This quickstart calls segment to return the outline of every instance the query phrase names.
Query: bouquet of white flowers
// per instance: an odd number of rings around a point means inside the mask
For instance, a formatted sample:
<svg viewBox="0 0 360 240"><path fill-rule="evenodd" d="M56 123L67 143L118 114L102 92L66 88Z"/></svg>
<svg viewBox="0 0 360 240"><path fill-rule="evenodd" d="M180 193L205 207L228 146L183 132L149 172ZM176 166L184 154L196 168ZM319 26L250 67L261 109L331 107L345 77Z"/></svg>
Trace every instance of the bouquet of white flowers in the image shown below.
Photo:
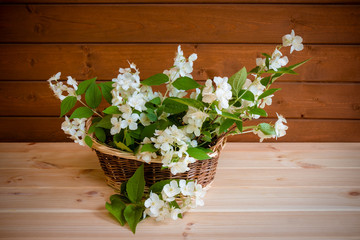
<svg viewBox="0 0 360 240"><path fill-rule="evenodd" d="M119 189L121 182L121 195L114 195L107 207L122 224L128 222L133 232L143 213L159 220L169 216L176 220L187 209L203 204L201 198L205 195L202 187L207 185L214 178L219 151L229 135L251 133L258 135L261 141L267 138L278 138L285 135L287 128L285 118L277 113L278 119L275 123L262 123L255 125L243 125L245 121L267 116L264 106L271 105L274 93L280 89L271 87L275 80L285 74L296 74L293 70L307 61L287 67L288 58L280 51L282 47L291 46L290 52L303 50L302 39L293 32L283 37L283 44L276 47L271 55L263 53L264 58L256 58L256 67L248 72L245 67L230 77L216 77L206 80L205 86L192 79L193 63L198 58L194 52L187 59L179 45L173 67L140 82L140 71L133 62L128 68L120 68L118 76L110 82L96 83L96 78L84 81L79 84L71 77L67 77L67 84L60 81L60 72L48 80L52 90L61 101L61 117L74 108L77 102L83 105L75 109L69 117L65 116L62 128L74 141L82 145L86 144L96 150L110 185ZM150 189L150 194L145 202L141 203L144 189L133 189L145 180ZM164 92L154 91L153 86L165 85ZM101 103L103 98L111 105L105 108ZM147 169L152 163L157 169ZM187 180L166 180L181 178ZM188 174L194 170L198 169L196 173ZM118 209L122 209L122 214L118 214ZM144 174L145 168L145 178L138 177ZM154 183L159 180L165 180L158 183ZM148 164L141 165L142 161ZM119 177L123 173L124 178ZM200 175L206 178L200 179Z"/></svg>

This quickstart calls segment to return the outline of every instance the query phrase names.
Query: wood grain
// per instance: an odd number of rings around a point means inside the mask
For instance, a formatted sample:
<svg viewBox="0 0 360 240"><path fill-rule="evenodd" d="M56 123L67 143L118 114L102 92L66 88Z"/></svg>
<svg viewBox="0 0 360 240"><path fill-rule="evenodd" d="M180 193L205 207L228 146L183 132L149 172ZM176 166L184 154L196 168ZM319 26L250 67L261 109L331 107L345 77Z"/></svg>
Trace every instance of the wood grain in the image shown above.
<svg viewBox="0 0 360 240"><path fill-rule="evenodd" d="M72 44L0 44L0 80L45 80L59 71L63 72L63 78L69 75L80 80L88 79L96 76L101 80L110 80L117 76L119 67L128 67L128 61L136 63L141 72L140 77L144 79L171 67L177 50L177 44L88 44L84 45ZM277 81L304 81L327 82L359 82L360 76L358 69L360 62L360 47L356 45L345 46L341 45L307 45L303 51L289 54L289 49L285 48L282 52L289 57L290 65L312 58L307 64L297 69L298 75L285 75ZM261 56L262 52L272 53L276 45L236 44L184 44L182 47L186 56L194 52L198 54L198 58L194 65L193 78L199 80L204 80L218 76L231 76L244 66L249 70L255 67L255 59ZM281 43L281 35L279 35L276 42ZM340 68L339 63L345 63Z"/></svg>
<svg viewBox="0 0 360 240"><path fill-rule="evenodd" d="M252 187L330 187L359 187L360 177L360 169L352 168L350 169L259 169L219 169L215 176L222 181L215 181L213 186ZM106 186L104 173L99 169L0 169L0 182L3 187L14 187L25 188L40 187L44 188L63 187L89 187L93 186L98 187L102 187ZM306 171L306 179L304 179L304 171Z"/></svg>
<svg viewBox="0 0 360 240"><path fill-rule="evenodd" d="M360 141L360 137L359 120L332 120L288 119L288 123L289 129L286 136L277 140L281 142L302 142L306 141L313 142L355 142ZM0 129L0 142L16 142L20 141L35 142L55 142L70 141L62 131L60 127L64 119L52 117L0 117L0 125L7 126ZM258 142L259 138L252 134L246 134L242 135L229 137L229 141L254 142ZM275 119L268 119L263 122L275 122ZM252 122L255 124L261 123L259 121ZM265 141L276 141L274 139Z"/></svg>
<svg viewBox="0 0 360 240"><path fill-rule="evenodd" d="M293 212L305 210L310 211L324 212L329 211L349 211L360 208L359 196L354 196L360 191L359 187L303 187L299 188L289 187L277 187L273 188L269 187L227 187L219 186L222 180L216 177L216 182L220 181L218 185L213 187L206 193L205 206L191 211L198 213L211 212L235 212L239 213L248 212ZM58 212L62 213L81 212L94 212L103 211L104 204L109 198L113 194L113 190L107 186L101 187L83 187L79 188L75 187L29 188L5 188L1 190L0 195L1 199L0 206L0 212L12 212L16 211L33 212Z"/></svg>
<svg viewBox="0 0 360 240"><path fill-rule="evenodd" d="M272 88L282 88L278 91L273 98L273 104L265 108L270 117L276 117L276 112L280 113L289 118L310 118L333 119L360 119L360 99L358 95L360 91L360 84L340 84L298 83L275 83ZM54 97L52 92L49 87L47 82L20 82L4 81L0 83L0 101L2 104L0 107L0 116L60 116L60 101ZM106 108L109 104L105 102L99 107L100 111ZM165 89L158 89L163 91Z"/></svg>
<svg viewBox="0 0 360 240"><path fill-rule="evenodd" d="M211 4L193 5L138 5L99 5L95 7L87 5L5 5L0 7L0 19L2 34L0 42L139 42L189 42L203 43L207 42L218 43L279 43L279 37L294 29L309 43L336 43L351 44L359 42L360 25L358 20L360 16L360 6L336 5L265 5L261 7L252 4L246 5ZM271 23L268 21L271 15Z"/></svg>
<svg viewBox="0 0 360 240"><path fill-rule="evenodd" d="M240 143L228 142L220 156L218 169L317 169L360 168L360 149L358 143L313 143L310 145L306 143ZM1 143L0 146L0 169L73 169L82 169L86 168L95 169L101 168L95 153L86 147L73 143Z"/></svg>
<svg viewBox="0 0 360 240"><path fill-rule="evenodd" d="M322 237L326 239L354 237L359 236L360 232L358 227L360 219L360 212L294 212L290 214L282 212L268 213L259 212L251 213L188 213L183 221L171 221L166 224L156 222L152 219L147 219L139 225L135 237L128 229L120 227L106 212L90 213L80 213L69 215L69 213L36 213L16 212L14 213L0 213L0 229L2 237L23 238L29 236L48 239L60 237L69 238L106 239L110 238L141 239L168 239L170 235L172 239L191 239L243 239L260 238L265 239L269 236L279 239L292 239L293 235L304 239Z"/></svg>

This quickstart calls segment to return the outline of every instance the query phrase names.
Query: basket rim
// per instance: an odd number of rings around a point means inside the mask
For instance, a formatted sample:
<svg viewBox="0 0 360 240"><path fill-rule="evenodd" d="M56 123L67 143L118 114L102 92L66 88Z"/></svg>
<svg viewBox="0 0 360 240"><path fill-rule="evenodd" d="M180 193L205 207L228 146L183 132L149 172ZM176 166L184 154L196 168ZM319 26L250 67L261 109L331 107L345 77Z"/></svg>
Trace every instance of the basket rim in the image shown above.
<svg viewBox="0 0 360 240"><path fill-rule="evenodd" d="M118 157L123 158L134 160L141 162L148 163L143 160L138 158L132 153L120 150L109 146L99 142L96 138L93 137L93 133L87 135L91 138L91 139L93 143L91 148L100 152L106 154ZM218 139L215 145L210 148L213 152L213 153L208 154L210 158L213 158L218 156L220 152L223 148L227 139L228 138L225 137ZM148 164L153 163L162 163L161 157L158 156L158 157L151 160ZM86 123L86 133L90 127L91 119L93 118L89 118Z"/></svg>

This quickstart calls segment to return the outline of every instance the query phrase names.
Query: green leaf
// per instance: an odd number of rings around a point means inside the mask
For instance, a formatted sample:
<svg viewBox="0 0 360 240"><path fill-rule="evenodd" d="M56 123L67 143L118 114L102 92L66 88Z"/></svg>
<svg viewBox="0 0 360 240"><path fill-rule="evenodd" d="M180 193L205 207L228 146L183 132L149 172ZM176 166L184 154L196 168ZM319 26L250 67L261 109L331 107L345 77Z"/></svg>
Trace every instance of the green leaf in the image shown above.
<svg viewBox="0 0 360 240"><path fill-rule="evenodd" d="M100 104L102 99L102 95L100 90L96 84L95 82L94 82L90 84L90 85L86 91L85 96L86 104L87 102L88 106L94 109L98 107Z"/></svg>
<svg viewBox="0 0 360 240"><path fill-rule="evenodd" d="M166 180L162 180L155 183L149 188L149 192L157 193L161 193L162 190L165 185L170 183L170 182L175 179L170 179Z"/></svg>
<svg viewBox="0 0 360 240"><path fill-rule="evenodd" d="M93 111L90 109L86 107L80 107L76 109L75 110L70 117L70 119L79 118L88 118L92 116L93 115Z"/></svg>
<svg viewBox="0 0 360 240"><path fill-rule="evenodd" d="M99 127L107 129L111 129L112 127L111 121L112 115L108 115L104 116L97 124L96 127Z"/></svg>
<svg viewBox="0 0 360 240"><path fill-rule="evenodd" d="M174 101L180 103L184 105L190 106L201 110L204 108L204 104L203 103L199 101L194 99L184 98L168 97L170 98L164 99L171 102L172 101Z"/></svg>
<svg viewBox="0 0 360 240"><path fill-rule="evenodd" d="M112 96L111 92L113 88L112 86L113 82L102 82L104 83L100 83L101 90L102 94L107 102L110 104L112 104Z"/></svg>
<svg viewBox="0 0 360 240"><path fill-rule="evenodd" d="M241 96L241 100L242 99L253 102L255 101L255 97L253 93L251 91L247 90L240 90L239 95L240 98Z"/></svg>
<svg viewBox="0 0 360 240"><path fill-rule="evenodd" d="M96 124L92 124L94 125L91 125L87 133L90 134L94 132L96 127Z"/></svg>
<svg viewBox="0 0 360 240"><path fill-rule="evenodd" d="M258 98L258 100L259 100L271 95L277 91L281 89L279 88L277 89L270 89L262 93Z"/></svg>
<svg viewBox="0 0 360 240"><path fill-rule="evenodd" d="M156 105L160 105L161 104L161 100L160 97L157 97L153 99L148 102L155 104Z"/></svg>
<svg viewBox="0 0 360 240"><path fill-rule="evenodd" d="M156 114L155 113L153 109L149 108L148 107L146 115L149 119L149 120L153 122L156 121L158 120L156 119L158 119Z"/></svg>
<svg viewBox="0 0 360 240"><path fill-rule="evenodd" d="M271 57L270 55L266 53L262 53L262 55L268 58L272 58Z"/></svg>
<svg viewBox="0 0 360 240"><path fill-rule="evenodd" d="M126 207L126 205L121 199L118 194L117 194L110 196L111 203L106 202L106 208L117 220L122 226L124 226L126 222L124 215L124 211Z"/></svg>
<svg viewBox="0 0 360 240"><path fill-rule="evenodd" d="M124 151L131 152L133 152L130 148L123 143L119 141L116 141L114 138L114 144L120 149Z"/></svg>
<svg viewBox="0 0 360 240"><path fill-rule="evenodd" d="M142 145L141 150L141 152L156 152L158 149L155 148L154 145L149 143L150 144L146 144Z"/></svg>
<svg viewBox="0 0 360 240"><path fill-rule="evenodd" d="M92 140L89 136L85 136L84 140L87 145L91 148L92 148L93 141Z"/></svg>
<svg viewBox="0 0 360 240"><path fill-rule="evenodd" d="M210 149L209 148L197 147L199 149L206 153L212 153L214 152Z"/></svg>
<svg viewBox="0 0 360 240"><path fill-rule="evenodd" d="M188 106L183 104L176 101L173 101L172 98L167 98L163 101L164 111L164 112L174 114L180 113L188 110Z"/></svg>
<svg viewBox="0 0 360 240"><path fill-rule="evenodd" d="M260 66L258 66L256 67L252 69L251 69L249 73L258 73L259 69L260 71Z"/></svg>
<svg viewBox="0 0 360 240"><path fill-rule="evenodd" d="M82 95L84 92L85 94L85 92L89 86L91 84L95 82L97 78L96 77L82 82L78 85L78 90L77 88L76 93L78 95Z"/></svg>
<svg viewBox="0 0 360 240"><path fill-rule="evenodd" d="M142 199L144 191L145 184L144 173L144 164L142 164L135 172L133 175L128 181L126 185L126 189L128 196L129 200L133 203L138 203Z"/></svg>
<svg viewBox="0 0 360 240"><path fill-rule="evenodd" d="M249 111L249 113L262 116L267 117L267 114L265 110L258 108L251 108Z"/></svg>
<svg viewBox="0 0 360 240"><path fill-rule="evenodd" d="M299 63L292 65L288 67L287 68L292 70L297 68L298 67L302 65L311 59L306 59L308 60L305 60Z"/></svg>
<svg viewBox="0 0 360 240"><path fill-rule="evenodd" d="M245 67L242 68L242 69L229 78L229 84L231 85L232 89L231 89L233 93L234 96L238 96L238 95L244 84L246 80L247 76L247 72Z"/></svg>
<svg viewBox="0 0 360 240"><path fill-rule="evenodd" d="M204 160L212 158L209 156L208 155L205 150L201 149L203 148L197 148L191 147L187 149L187 153L190 154L188 155L198 160Z"/></svg>
<svg viewBox="0 0 360 240"><path fill-rule="evenodd" d="M243 122L241 121L237 121L235 122L237 127L240 132L244 131L243 130Z"/></svg>
<svg viewBox="0 0 360 240"><path fill-rule="evenodd" d="M269 65L270 59L269 57L266 57L265 64L267 68L268 69L269 69Z"/></svg>
<svg viewBox="0 0 360 240"><path fill-rule="evenodd" d="M124 211L124 215L127 222L132 232L135 234L137 225L141 220L141 218L143 214L143 209L139 206L132 205L128 205L125 209Z"/></svg>
<svg viewBox="0 0 360 240"><path fill-rule="evenodd" d="M126 146L130 146L131 145L135 142L134 141L131 137L131 136L127 130L126 129L124 133L125 141Z"/></svg>
<svg viewBox="0 0 360 240"><path fill-rule="evenodd" d="M98 140L104 143L106 139L106 135L104 129L98 127L96 128L95 129L95 136L96 136Z"/></svg>
<svg viewBox="0 0 360 240"><path fill-rule="evenodd" d="M206 142L211 142L212 140L211 133L209 131L205 131L201 133L203 134L202 140L204 140Z"/></svg>
<svg viewBox="0 0 360 240"><path fill-rule="evenodd" d="M145 127L144 128L141 134L141 139L144 139L146 137L150 138L151 137L154 135L155 131L157 128L157 123L154 123Z"/></svg>
<svg viewBox="0 0 360 240"><path fill-rule="evenodd" d="M268 77L262 78L260 81L263 86L267 86L271 78L269 75Z"/></svg>
<svg viewBox="0 0 360 240"><path fill-rule="evenodd" d="M259 129L266 135L276 135L275 128L269 124L267 123L262 123L258 125Z"/></svg>
<svg viewBox="0 0 360 240"><path fill-rule="evenodd" d="M232 119L225 119L225 121L220 125L219 134L220 134L227 131L234 123L235 121Z"/></svg>
<svg viewBox="0 0 360 240"><path fill-rule="evenodd" d="M111 106L107 108L103 111L105 114L121 114L121 113L118 107L116 106Z"/></svg>
<svg viewBox="0 0 360 240"><path fill-rule="evenodd" d="M61 103L61 113L60 117L61 117L68 113L75 105L77 101L77 98L74 96L67 96Z"/></svg>
<svg viewBox="0 0 360 240"><path fill-rule="evenodd" d="M273 73L286 74L291 74L295 75L299 74L294 71L290 69L286 68L278 68L277 71L273 70L269 70L265 72L269 73Z"/></svg>
<svg viewBox="0 0 360 240"><path fill-rule="evenodd" d="M175 80L172 84L173 86L179 90L188 90L203 87L193 79L185 76L186 77L181 77Z"/></svg>
<svg viewBox="0 0 360 240"><path fill-rule="evenodd" d="M160 85L169 81L169 77L167 75L160 73L162 74L157 74L150 77L142 81L141 80L141 84L149 86L155 86Z"/></svg>
<svg viewBox="0 0 360 240"><path fill-rule="evenodd" d="M233 114L226 112L222 112L221 116L223 116L223 117L237 121L241 121L241 119L237 116L234 114Z"/></svg>

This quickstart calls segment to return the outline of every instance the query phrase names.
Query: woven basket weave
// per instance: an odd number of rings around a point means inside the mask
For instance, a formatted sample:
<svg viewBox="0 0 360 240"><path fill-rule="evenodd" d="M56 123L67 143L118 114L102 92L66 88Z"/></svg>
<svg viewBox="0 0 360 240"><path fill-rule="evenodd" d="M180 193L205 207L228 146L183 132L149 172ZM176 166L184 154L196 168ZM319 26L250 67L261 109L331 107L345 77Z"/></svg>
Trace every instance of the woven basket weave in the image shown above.
<svg viewBox="0 0 360 240"><path fill-rule="evenodd" d="M144 163L144 171L146 186L150 186L158 181L170 179L180 179L195 180L204 187L208 185L212 182L215 176L219 155L226 141L226 137L221 139L212 147L213 153L209 154L210 159L199 161L189 164L190 170L184 173L180 173L175 175L171 174L170 169L161 169L162 167L161 158L154 159L148 164L136 158L133 154L109 147L100 143L95 139L93 138L93 143L92 147L99 159L101 167L105 174L107 184L116 190L119 190L121 183L127 181L134 173L139 166Z"/></svg>

